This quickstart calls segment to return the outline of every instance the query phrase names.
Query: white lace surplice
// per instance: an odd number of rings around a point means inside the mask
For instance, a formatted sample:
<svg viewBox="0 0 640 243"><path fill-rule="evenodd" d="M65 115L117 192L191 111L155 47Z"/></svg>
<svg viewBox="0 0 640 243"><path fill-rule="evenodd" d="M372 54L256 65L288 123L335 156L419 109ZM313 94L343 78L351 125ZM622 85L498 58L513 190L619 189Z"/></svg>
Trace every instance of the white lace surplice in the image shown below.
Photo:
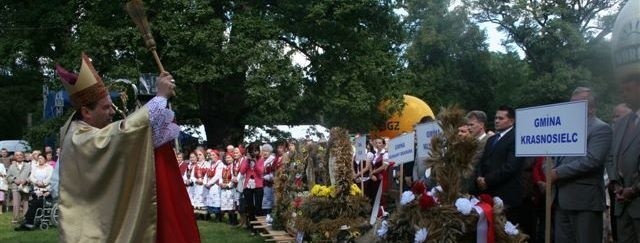
<svg viewBox="0 0 640 243"><path fill-rule="evenodd" d="M157 96L152 99L146 104L149 110L150 122L152 130L152 136L154 147L154 149L178 137L180 130L178 126L174 121L175 113L171 110L167 108L167 99L163 97Z"/></svg>

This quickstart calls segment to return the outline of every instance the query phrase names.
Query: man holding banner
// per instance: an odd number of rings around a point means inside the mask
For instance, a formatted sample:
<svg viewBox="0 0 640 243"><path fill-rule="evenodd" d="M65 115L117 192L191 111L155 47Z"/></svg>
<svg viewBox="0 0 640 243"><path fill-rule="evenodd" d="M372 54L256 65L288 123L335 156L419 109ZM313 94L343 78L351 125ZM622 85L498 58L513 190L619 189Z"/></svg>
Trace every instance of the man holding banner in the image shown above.
<svg viewBox="0 0 640 243"><path fill-rule="evenodd" d="M610 126L595 116L596 106L595 97L589 88L577 87L572 94L571 101L587 100L587 115L587 151L586 156L571 156L557 157L555 161L555 168L551 170L551 183L555 184L556 196L554 201L555 233L555 242L602 242L603 228L603 212L605 208L605 196L603 175L604 171L604 164L611 144L612 134Z"/></svg>

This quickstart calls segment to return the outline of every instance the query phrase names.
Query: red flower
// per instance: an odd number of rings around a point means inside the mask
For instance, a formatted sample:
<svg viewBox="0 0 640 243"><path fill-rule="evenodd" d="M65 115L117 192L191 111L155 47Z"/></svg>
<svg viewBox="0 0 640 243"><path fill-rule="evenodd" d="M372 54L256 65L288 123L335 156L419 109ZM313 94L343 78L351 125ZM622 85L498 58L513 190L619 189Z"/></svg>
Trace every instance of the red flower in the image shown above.
<svg viewBox="0 0 640 243"><path fill-rule="evenodd" d="M419 205L422 210L426 210L436 206L436 202L434 198L433 197L428 195L425 193L420 197L419 201Z"/></svg>
<svg viewBox="0 0 640 243"><path fill-rule="evenodd" d="M414 182L411 188L411 190L415 195L419 195L424 193L426 191L426 187L423 181L419 180Z"/></svg>
<svg viewBox="0 0 640 243"><path fill-rule="evenodd" d="M303 201L304 200L300 197L296 197L294 200L294 208L298 209L296 208L298 208L302 205Z"/></svg>

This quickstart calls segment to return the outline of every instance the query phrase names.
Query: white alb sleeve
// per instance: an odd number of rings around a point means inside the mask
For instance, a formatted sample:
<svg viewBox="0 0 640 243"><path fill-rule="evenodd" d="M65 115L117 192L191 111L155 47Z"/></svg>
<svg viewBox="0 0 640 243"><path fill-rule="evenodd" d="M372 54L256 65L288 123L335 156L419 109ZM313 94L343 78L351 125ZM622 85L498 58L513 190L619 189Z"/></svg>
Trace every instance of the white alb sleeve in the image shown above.
<svg viewBox="0 0 640 243"><path fill-rule="evenodd" d="M149 110L150 122L152 130L152 136L154 148L156 148L178 137L180 130L178 126L174 121L175 114L171 109L166 108L167 104L167 99L163 97L157 96L152 99L146 104Z"/></svg>

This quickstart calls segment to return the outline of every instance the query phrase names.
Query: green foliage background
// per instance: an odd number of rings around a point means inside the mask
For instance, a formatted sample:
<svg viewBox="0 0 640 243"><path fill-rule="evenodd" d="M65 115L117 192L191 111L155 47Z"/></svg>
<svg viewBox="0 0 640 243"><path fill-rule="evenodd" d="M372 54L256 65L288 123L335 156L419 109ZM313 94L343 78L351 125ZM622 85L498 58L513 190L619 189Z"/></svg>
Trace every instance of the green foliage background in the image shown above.
<svg viewBox="0 0 640 243"><path fill-rule="evenodd" d="M578 7L567 1L519 1L467 0L455 6L449 0L362 0L348 1L314 0L254 1L148 0L145 5L163 63L178 81L178 97L172 101L181 124L204 124L210 145L238 143L244 134L244 125L313 124L345 127L354 132L367 132L399 106L402 93L421 97L436 111L441 107L456 103L467 109L480 109L491 115L497 105L506 104L518 107L565 101L576 86L590 86L599 92L599 115L608 120L611 106L617 101L611 72L609 43L607 38L621 0L591 0ZM137 30L123 9L125 1L85 0L19 1L3 0L0 14L0 139L26 138L38 149L45 134L60 121L42 121L42 86L61 88L53 72L56 63L73 70L78 70L80 52L85 51L92 57L95 67L107 82L121 77L136 81L139 74L158 72ZM493 22L506 36L507 53L488 51L487 33L478 26L479 22ZM378 110L378 103L389 99L395 102L383 115ZM26 123L28 113L32 113L33 127L29 130Z"/></svg>

